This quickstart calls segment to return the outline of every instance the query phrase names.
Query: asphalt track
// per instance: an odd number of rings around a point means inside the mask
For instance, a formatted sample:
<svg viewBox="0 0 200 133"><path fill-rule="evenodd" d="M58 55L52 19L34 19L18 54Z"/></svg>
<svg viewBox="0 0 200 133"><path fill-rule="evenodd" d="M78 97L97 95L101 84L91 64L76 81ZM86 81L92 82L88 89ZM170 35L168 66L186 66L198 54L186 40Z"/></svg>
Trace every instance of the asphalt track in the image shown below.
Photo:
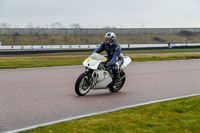
<svg viewBox="0 0 200 133"><path fill-rule="evenodd" d="M6 132L35 126L62 120L66 120L72 118L78 118L85 115L98 113L99 112L104 112L129 106L136 105L153 101L159 101L159 100L191 95L200 95L200 84L199 80L200 70L200 60L195 60L169 61L131 63L126 70L127 78L126 82L122 90L117 93L112 93L107 90L92 90L85 96L77 96L74 91L74 84L77 78L84 70L84 66L45 67L37 68L15 69L4 69L0 70L0 132Z"/></svg>

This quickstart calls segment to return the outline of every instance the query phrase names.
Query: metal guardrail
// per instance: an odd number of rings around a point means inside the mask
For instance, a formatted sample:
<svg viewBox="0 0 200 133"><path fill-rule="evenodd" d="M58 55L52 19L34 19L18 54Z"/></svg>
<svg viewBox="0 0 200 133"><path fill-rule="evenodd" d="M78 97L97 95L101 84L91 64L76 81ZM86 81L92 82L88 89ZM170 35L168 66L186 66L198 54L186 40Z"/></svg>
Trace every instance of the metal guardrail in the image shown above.
<svg viewBox="0 0 200 133"><path fill-rule="evenodd" d="M0 50L35 50L33 49L37 50L40 49L38 50L43 50L58 49L62 50L63 49L81 49L79 50L84 49L95 49L99 47L99 45L18 45L2 46L0 41ZM200 46L200 43L196 43L182 44L173 43L170 43L166 44L121 44L119 45L123 48L151 48L164 47L168 48L179 47L196 46Z"/></svg>
<svg viewBox="0 0 200 133"><path fill-rule="evenodd" d="M1 55L6 54L26 54L45 53L49 53L68 52L76 52L89 51L93 51L100 46L98 45L42 45L40 46L36 45L22 46L24 45L18 46L1 46L0 44L0 53ZM186 44L179 44L173 43L170 43L166 44L123 44L119 45L121 46L123 50L143 50L158 49L162 49L181 48L200 48L200 43Z"/></svg>

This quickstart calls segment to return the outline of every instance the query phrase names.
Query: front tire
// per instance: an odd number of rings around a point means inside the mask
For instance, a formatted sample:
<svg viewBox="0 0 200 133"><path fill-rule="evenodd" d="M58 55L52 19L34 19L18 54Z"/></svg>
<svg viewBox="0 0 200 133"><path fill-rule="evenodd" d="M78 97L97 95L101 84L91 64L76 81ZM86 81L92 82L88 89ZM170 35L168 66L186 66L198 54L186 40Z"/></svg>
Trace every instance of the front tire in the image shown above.
<svg viewBox="0 0 200 133"><path fill-rule="evenodd" d="M108 87L111 89L108 89L112 92L118 92L123 86L125 82L126 78L125 72L123 71L121 71L120 74L120 78L119 78L120 80L123 76L124 78L120 81L119 82L119 83L117 87L115 88L112 87L114 86Z"/></svg>
<svg viewBox="0 0 200 133"><path fill-rule="evenodd" d="M82 73L78 78L75 84L75 91L77 95L82 96L88 93L91 88L91 84L93 83L89 82L90 78L90 75L85 73Z"/></svg>

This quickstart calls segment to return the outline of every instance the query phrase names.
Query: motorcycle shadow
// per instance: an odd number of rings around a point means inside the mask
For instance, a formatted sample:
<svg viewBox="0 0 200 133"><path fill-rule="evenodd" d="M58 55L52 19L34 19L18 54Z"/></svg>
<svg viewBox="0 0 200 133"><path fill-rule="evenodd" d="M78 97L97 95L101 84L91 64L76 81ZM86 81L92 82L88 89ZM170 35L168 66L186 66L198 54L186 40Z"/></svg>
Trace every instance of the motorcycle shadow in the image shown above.
<svg viewBox="0 0 200 133"><path fill-rule="evenodd" d="M105 92L105 89L104 91L96 90L97 91L92 91L83 96L78 96L78 95L75 97L81 97L81 98L85 97L86 98L91 97L89 98L94 97L114 97L119 96L117 97L122 96L123 96L127 94L128 93L122 92L124 91L114 92Z"/></svg>

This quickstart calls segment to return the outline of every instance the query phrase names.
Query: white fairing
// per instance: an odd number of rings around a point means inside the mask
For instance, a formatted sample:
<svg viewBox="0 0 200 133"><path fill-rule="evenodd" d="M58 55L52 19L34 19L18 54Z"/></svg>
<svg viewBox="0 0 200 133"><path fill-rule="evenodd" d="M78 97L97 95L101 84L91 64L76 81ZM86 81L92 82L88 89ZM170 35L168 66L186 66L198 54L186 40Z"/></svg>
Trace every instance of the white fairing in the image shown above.
<svg viewBox="0 0 200 133"><path fill-rule="evenodd" d="M102 62L103 59L105 59L107 58L97 53L94 53L86 59L83 63L83 65L90 68L91 69L96 70L101 62Z"/></svg>
<svg viewBox="0 0 200 133"><path fill-rule="evenodd" d="M101 89L99 88L103 89L101 88L106 88L108 84L110 84L112 81L112 79L110 75L107 71L103 70L98 70L97 72L96 70L97 77L97 81L98 81L94 88L92 89Z"/></svg>
<svg viewBox="0 0 200 133"><path fill-rule="evenodd" d="M98 70L98 67L101 62L103 62L104 59L108 59L107 58L97 53L94 53L86 59L83 63L83 65L87 68L93 69L95 73L96 79L96 85L91 89L105 89L108 85L109 84L112 82L112 79L108 71L104 70ZM127 56L124 57L124 62L122 66L122 70L123 70L131 63L131 59Z"/></svg>
<svg viewBox="0 0 200 133"><path fill-rule="evenodd" d="M123 70L133 61L129 58L131 57L125 56L122 58L124 59L124 63L122 65L122 70Z"/></svg>
<svg viewBox="0 0 200 133"><path fill-rule="evenodd" d="M97 69L99 65L103 60L103 59L107 59L107 58L97 53L94 53L86 59L83 63L84 66L94 70L96 74L97 82L97 84L91 89L99 89L106 88L108 84L112 82L112 79L109 73L110 72L108 72L104 70L97 70Z"/></svg>

